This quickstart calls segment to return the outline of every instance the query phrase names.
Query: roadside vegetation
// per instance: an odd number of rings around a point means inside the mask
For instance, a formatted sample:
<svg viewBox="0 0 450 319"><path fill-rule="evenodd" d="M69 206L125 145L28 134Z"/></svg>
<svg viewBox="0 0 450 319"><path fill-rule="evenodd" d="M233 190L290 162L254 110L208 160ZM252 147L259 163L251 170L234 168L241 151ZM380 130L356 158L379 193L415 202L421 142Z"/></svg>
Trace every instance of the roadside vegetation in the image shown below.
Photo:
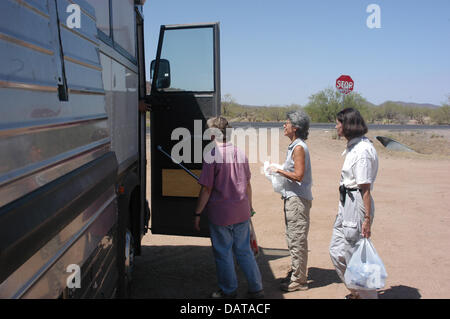
<svg viewBox="0 0 450 319"><path fill-rule="evenodd" d="M276 122L285 120L287 112L302 108L307 112L310 117L312 122L319 123L331 123L335 121L335 114L341 109L347 107L352 107L359 110L368 123L381 124L450 124L450 94L447 102L436 108L406 105L400 103L388 101L379 105L375 105L369 102L358 93L354 92L344 96L332 88L327 88L319 92L310 96L308 103L304 106L294 104L283 106L247 106L239 104L230 94L226 94L222 100L222 115L226 117L231 121L240 122Z"/></svg>
<svg viewBox="0 0 450 319"><path fill-rule="evenodd" d="M248 106L239 104L235 100L230 94L226 94L222 99L221 104L222 108L221 110L221 114L228 119L233 122L275 122L284 121L286 118L286 112L293 111L298 109L302 107L298 104L294 104L287 106Z"/></svg>

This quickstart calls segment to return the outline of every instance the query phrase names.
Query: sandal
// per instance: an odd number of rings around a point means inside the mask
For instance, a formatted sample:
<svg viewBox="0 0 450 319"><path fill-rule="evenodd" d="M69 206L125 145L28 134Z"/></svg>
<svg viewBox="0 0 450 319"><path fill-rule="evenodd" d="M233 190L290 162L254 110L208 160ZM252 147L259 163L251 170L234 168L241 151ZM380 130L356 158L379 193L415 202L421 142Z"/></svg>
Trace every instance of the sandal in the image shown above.
<svg viewBox="0 0 450 319"><path fill-rule="evenodd" d="M347 295L346 294L345 299L360 299L360 298L359 294L355 294L351 293Z"/></svg>

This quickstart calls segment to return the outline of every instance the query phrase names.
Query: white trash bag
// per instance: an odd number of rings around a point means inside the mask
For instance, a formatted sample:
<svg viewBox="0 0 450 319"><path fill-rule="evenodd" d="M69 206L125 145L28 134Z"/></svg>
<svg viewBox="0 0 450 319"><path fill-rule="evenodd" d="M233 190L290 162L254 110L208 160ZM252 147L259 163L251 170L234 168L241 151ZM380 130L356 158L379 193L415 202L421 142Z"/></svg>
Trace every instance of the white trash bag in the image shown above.
<svg viewBox="0 0 450 319"><path fill-rule="evenodd" d="M265 160L263 169L266 177L272 184L274 191L279 193L281 194L284 189L284 185L286 180L286 178L279 174L271 172L270 168L268 167L273 166L279 169L283 169L283 166L278 164L272 163L271 165L267 160L266 162Z"/></svg>
<svg viewBox="0 0 450 319"><path fill-rule="evenodd" d="M357 242L357 248L350 259L344 275L346 286L351 289L365 290L382 289L385 285L385 279L388 277L383 263L381 259L378 255L370 240L367 238L363 238Z"/></svg>

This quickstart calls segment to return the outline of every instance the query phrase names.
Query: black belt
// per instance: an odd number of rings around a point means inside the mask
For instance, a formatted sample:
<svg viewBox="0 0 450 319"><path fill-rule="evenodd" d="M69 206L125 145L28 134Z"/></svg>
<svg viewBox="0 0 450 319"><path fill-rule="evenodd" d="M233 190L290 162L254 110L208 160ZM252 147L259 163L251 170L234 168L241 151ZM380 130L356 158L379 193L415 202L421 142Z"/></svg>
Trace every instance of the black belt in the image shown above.
<svg viewBox="0 0 450 319"><path fill-rule="evenodd" d="M343 185L340 185L339 189L340 195L340 201L344 207L345 203L346 194L350 195L349 196L352 200L354 199L352 194L350 192L359 191L359 188L347 188Z"/></svg>

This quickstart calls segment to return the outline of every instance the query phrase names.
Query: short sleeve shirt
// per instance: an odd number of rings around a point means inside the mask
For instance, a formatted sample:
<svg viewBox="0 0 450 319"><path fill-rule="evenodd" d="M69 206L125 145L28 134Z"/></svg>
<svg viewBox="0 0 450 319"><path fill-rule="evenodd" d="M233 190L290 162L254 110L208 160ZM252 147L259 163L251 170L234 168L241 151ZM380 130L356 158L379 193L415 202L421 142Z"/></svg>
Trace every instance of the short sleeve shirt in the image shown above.
<svg viewBox="0 0 450 319"><path fill-rule="evenodd" d="M215 160L210 163L203 161L202 171L199 180L199 184L213 189L205 209L211 223L222 226L226 226L243 222L250 218L250 206L247 194L247 186L251 176L248 160L244 153L238 149L231 143L217 143L216 147L211 151L211 156L221 160ZM216 157L216 154L221 156Z"/></svg>
<svg viewBox="0 0 450 319"><path fill-rule="evenodd" d="M358 137L353 139L348 142L347 147L343 154L346 157L342 168L340 185L343 185L348 188L358 188L358 184L371 184L371 188L372 190L377 175L378 167L378 158L376 150L371 141L364 136L362 137Z"/></svg>
<svg viewBox="0 0 450 319"><path fill-rule="evenodd" d="M286 179L285 184L285 188L282 193L282 198L289 198L293 196L303 197L304 199L313 200L311 188L312 188L312 177L311 164L309 152L308 148L305 142L299 138L298 138L289 145L287 154L286 161L283 166L283 169L290 172L294 172L295 166L292 156L295 148L299 145L304 149L305 155L305 169L303 178L301 182L291 181L293 180Z"/></svg>

